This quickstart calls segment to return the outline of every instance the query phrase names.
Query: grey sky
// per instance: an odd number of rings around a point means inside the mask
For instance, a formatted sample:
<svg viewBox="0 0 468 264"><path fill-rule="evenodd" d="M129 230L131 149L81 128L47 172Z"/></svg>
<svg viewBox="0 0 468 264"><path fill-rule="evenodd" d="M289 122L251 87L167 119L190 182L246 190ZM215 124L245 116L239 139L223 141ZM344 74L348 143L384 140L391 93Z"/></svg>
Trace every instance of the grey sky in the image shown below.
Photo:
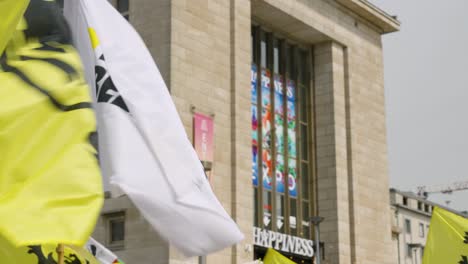
<svg viewBox="0 0 468 264"><path fill-rule="evenodd" d="M445 185L458 181L468 181L468 36L468 0L370 0L391 15L397 15L402 24L400 32L384 35L385 80L390 178L391 186L403 190L414 190L421 185L434 186ZM430 195L429 200L445 204L445 200L452 200L451 207L460 210L468 210L468 190L448 195Z"/></svg>

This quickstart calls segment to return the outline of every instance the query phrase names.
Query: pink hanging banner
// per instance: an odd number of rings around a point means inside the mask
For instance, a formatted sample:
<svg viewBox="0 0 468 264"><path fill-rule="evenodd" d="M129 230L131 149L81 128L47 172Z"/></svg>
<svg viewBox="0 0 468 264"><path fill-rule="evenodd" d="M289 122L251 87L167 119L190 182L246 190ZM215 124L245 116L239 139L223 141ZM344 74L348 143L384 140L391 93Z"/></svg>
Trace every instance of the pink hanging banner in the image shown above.
<svg viewBox="0 0 468 264"><path fill-rule="evenodd" d="M213 130L214 132L213 118L199 113L195 113L194 116L194 147L200 160L203 161L213 162Z"/></svg>

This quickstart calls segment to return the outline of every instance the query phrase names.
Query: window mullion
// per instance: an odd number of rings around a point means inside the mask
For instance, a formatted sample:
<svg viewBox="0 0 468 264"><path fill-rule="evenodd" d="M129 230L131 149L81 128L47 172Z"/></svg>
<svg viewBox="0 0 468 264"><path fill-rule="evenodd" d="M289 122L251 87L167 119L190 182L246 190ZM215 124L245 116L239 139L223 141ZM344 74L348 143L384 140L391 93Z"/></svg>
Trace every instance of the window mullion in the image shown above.
<svg viewBox="0 0 468 264"><path fill-rule="evenodd" d="M290 218L291 212L289 196L289 188L287 160L288 160L287 147L287 141L288 143L287 134L287 100L286 96L287 74L287 55L286 48L287 42L284 40L282 40L279 46L280 52L280 72L283 77L282 87L281 88L283 92L282 98L283 102L281 106L283 110L282 138L283 150L281 154L283 155L283 164L284 198L284 233L290 234Z"/></svg>
<svg viewBox="0 0 468 264"><path fill-rule="evenodd" d="M276 178L276 161L275 138L274 109L274 81L276 75L274 71L274 38L271 32L267 34L267 68L270 73L270 84L269 105L267 108L269 111L267 122L269 121L270 130L269 133L269 148L270 160L271 168L270 166L271 180L272 181L271 188L271 207L272 205L271 214L271 229L277 232L277 209Z"/></svg>
<svg viewBox="0 0 468 264"><path fill-rule="evenodd" d="M254 42L256 58L257 78L256 88L257 90L257 99L256 103L257 109L257 153L258 157L257 162L258 175L257 184L257 196L258 200L257 205L259 209L257 213L258 224L260 228L261 227L265 228L263 222L264 212L263 189L263 181L262 154L262 133L261 110L261 85L262 77L261 79L262 70L261 59L262 61L261 44L261 30L258 26L254 28L255 32L254 36L255 38Z"/></svg>

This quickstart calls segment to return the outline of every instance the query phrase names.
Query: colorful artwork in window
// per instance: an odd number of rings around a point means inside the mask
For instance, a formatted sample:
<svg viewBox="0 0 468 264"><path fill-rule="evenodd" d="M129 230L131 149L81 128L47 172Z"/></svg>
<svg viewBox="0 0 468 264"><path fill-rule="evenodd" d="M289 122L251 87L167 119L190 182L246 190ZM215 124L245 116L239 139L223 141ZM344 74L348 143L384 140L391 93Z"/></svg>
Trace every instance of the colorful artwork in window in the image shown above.
<svg viewBox="0 0 468 264"><path fill-rule="evenodd" d="M263 149L262 154L262 170L263 186L265 190L272 190L272 183L273 185L272 178L272 159L271 154L269 150Z"/></svg>
<svg viewBox="0 0 468 264"><path fill-rule="evenodd" d="M264 149L271 149L271 141L272 121L271 104L270 93L271 95L270 88L271 88L270 81L270 72L264 68L262 71L262 96L262 141L262 145Z"/></svg>
<svg viewBox="0 0 468 264"><path fill-rule="evenodd" d="M276 187L277 192L282 193L286 192L285 191L285 172L284 159L283 155L278 154L277 156L276 163L276 183L277 189Z"/></svg>
<svg viewBox="0 0 468 264"><path fill-rule="evenodd" d="M253 145L252 148L252 182L255 187L259 186L258 185L258 147L255 145Z"/></svg>
<svg viewBox="0 0 468 264"><path fill-rule="evenodd" d="M275 118L274 116L275 121L276 145L276 149L278 153L284 153L284 99L283 78L280 76L275 76L274 87L275 87L274 94L274 100Z"/></svg>
<svg viewBox="0 0 468 264"><path fill-rule="evenodd" d="M295 134L296 130L295 128L296 126L296 121L294 120L289 120L288 123L288 153L290 157L296 157L296 132Z"/></svg>
<svg viewBox="0 0 468 264"><path fill-rule="evenodd" d="M272 129L271 118L271 111L268 109L264 109L266 108L262 109L262 134L263 148L267 149L271 149L271 133Z"/></svg>
<svg viewBox="0 0 468 264"><path fill-rule="evenodd" d="M294 159L289 159L288 162L288 168L289 166L288 173L288 184L290 197L297 197L297 175L296 160Z"/></svg>
<svg viewBox="0 0 468 264"><path fill-rule="evenodd" d="M251 101L253 104L257 104L257 97L258 93L257 88L257 66L254 64L252 64L251 69Z"/></svg>
<svg viewBox="0 0 468 264"><path fill-rule="evenodd" d="M295 97L295 86L294 81L290 80L288 80L287 83L287 109L288 119L296 119L296 115L295 108L296 104Z"/></svg>
<svg viewBox="0 0 468 264"><path fill-rule="evenodd" d="M296 111L295 90L295 86L293 81L292 80L288 80L287 85L287 114L288 118L287 127L288 149L288 153L290 157L296 157Z"/></svg>
<svg viewBox="0 0 468 264"><path fill-rule="evenodd" d="M278 153L283 153L284 151L284 119L282 116L276 115L275 116L275 123L276 145L276 149Z"/></svg>
<svg viewBox="0 0 468 264"><path fill-rule="evenodd" d="M262 107L265 108L270 108L271 106L270 94L271 82L271 76L270 71L266 69L262 69L261 83L262 101Z"/></svg>
<svg viewBox="0 0 468 264"><path fill-rule="evenodd" d="M275 108L275 114L283 116L284 114L284 99L283 82L283 78L280 76L276 75L274 79L274 85L275 91L274 96L275 102L274 100Z"/></svg>
<svg viewBox="0 0 468 264"><path fill-rule="evenodd" d="M251 109L252 125L251 123L252 129L251 133L252 137L252 144L254 145L258 145L258 115L257 106L252 104Z"/></svg>

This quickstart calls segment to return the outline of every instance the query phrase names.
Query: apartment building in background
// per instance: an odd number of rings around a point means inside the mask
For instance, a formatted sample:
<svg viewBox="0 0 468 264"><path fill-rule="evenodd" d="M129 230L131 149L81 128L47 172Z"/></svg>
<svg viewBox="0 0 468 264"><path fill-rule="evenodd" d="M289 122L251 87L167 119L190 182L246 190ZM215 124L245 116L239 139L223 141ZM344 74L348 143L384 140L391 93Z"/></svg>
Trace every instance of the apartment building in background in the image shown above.
<svg viewBox="0 0 468 264"><path fill-rule="evenodd" d="M394 260L394 264L422 264L423 255L429 231L432 212L436 206L452 212L464 217L468 217L467 212L460 212L427 200L423 197L417 195L412 192L404 192L392 188L390 191L390 204L392 215L392 244Z"/></svg>

